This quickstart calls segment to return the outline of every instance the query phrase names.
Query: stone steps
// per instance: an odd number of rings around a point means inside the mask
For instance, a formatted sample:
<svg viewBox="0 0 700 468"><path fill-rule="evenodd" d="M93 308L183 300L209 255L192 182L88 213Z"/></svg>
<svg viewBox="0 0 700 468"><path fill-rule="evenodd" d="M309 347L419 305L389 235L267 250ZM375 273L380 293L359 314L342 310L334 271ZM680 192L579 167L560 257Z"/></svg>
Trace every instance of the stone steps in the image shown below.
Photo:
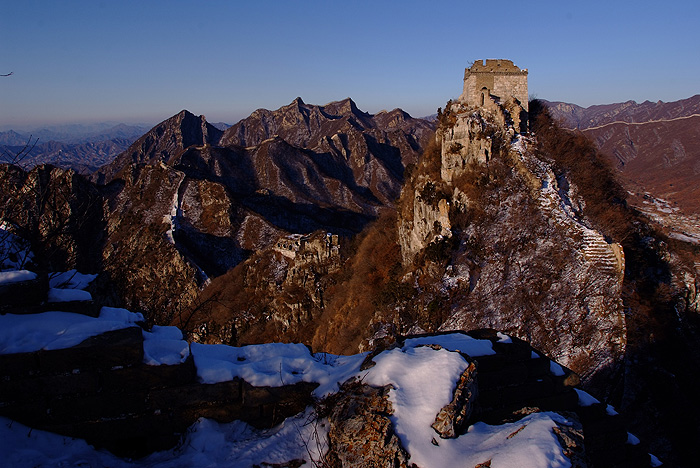
<svg viewBox="0 0 700 468"><path fill-rule="evenodd" d="M542 209L553 213L559 210L562 215L560 218L565 220L583 235L583 254L585 259L594 264L603 273L613 275L618 275L620 267L616 256L610 245L601 234L584 226L579 222L573 218L571 214L560 208L562 201L556 192L549 190L540 190L538 200L539 205ZM552 180L547 180L543 185L548 187L552 184Z"/></svg>
<svg viewBox="0 0 700 468"><path fill-rule="evenodd" d="M584 229L583 234L583 249L584 257L589 261L596 264L599 270L608 273L618 273L619 269L618 260L614 252L602 235L597 232L590 229Z"/></svg>

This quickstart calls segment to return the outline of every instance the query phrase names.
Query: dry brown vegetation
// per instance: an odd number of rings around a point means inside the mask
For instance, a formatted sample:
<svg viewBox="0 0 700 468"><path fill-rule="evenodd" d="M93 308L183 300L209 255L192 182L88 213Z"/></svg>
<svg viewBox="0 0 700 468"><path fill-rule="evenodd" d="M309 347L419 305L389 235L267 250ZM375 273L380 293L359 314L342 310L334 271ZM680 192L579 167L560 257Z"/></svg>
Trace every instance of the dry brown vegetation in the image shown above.
<svg viewBox="0 0 700 468"><path fill-rule="evenodd" d="M576 186L577 195L586 202L581 214L591 221L594 227L616 242L620 242L629 235L632 228L630 221L630 212L627 207L625 191L614 168L608 159L598 151L592 141L582 133L565 130L559 127L543 105L534 101L531 106L533 117L531 124L537 138L539 154L554 161L554 166L557 176L564 176Z"/></svg>
<svg viewBox="0 0 700 468"><path fill-rule="evenodd" d="M395 295L406 294L396 279L400 269L400 251L397 243L396 216L394 212L387 212L360 234L355 253L345 266L343 276L327 293L330 299L322 316L312 344L313 348L335 353L354 352L358 349L360 344L367 336L368 329L378 309Z"/></svg>
<svg viewBox="0 0 700 468"><path fill-rule="evenodd" d="M645 216L625 204L625 192L615 170L589 139L580 133L561 129L553 121L542 104L535 101L530 104L533 128L537 135L539 150L554 160L558 170L576 185L578 195L586 201L582 213L596 228L623 245L626 265L623 287L623 297L626 313L626 372L618 381L601 383L614 391L610 402L630 413L634 432L653 442L652 450L667 461L690 467L696 458L691 448L698 435L697 430L686 430L697 425L698 411L693 402L700 388L700 347L700 318L689 309L686 300L687 292L677 279L678 272L669 261L672 256L686 262L697 253L696 249L668 240Z"/></svg>

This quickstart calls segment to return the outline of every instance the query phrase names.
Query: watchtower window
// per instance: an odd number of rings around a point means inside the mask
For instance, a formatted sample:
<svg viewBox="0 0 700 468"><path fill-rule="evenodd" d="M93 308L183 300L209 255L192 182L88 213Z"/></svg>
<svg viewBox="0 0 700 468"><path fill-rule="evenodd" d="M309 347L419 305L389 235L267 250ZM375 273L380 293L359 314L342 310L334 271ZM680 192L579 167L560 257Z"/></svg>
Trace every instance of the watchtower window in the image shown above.
<svg viewBox="0 0 700 468"><path fill-rule="evenodd" d="M485 102L485 95L482 91L481 96L481 106L484 106Z"/></svg>

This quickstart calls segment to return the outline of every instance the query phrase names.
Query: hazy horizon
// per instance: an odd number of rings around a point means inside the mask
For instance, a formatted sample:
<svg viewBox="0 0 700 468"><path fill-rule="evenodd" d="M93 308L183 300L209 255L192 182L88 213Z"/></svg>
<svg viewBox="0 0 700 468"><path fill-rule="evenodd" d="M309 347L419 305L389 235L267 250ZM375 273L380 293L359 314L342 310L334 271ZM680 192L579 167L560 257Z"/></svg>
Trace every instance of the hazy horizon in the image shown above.
<svg viewBox="0 0 700 468"><path fill-rule="evenodd" d="M307 103L320 105L351 97L362 110L373 113L398 107L417 117L433 114L439 106L460 94L464 69L470 62L487 58L504 58L529 71L529 94L548 100L568 102L583 106L629 101L677 101L700 93L695 77L700 74L700 64L691 60L700 45L700 32L694 23L700 15L700 4L688 1L676 2L673 8L659 8L655 2L637 2L632 7L595 1L580 5L546 1L524 7L521 2L507 1L486 8L473 2L438 1L427 4L417 1L340 4L313 0L302 4L270 1L256 3L160 1L91 2L87 1L45 2L28 0L5 5L0 22L0 40L3 46L0 74L14 73L0 79L0 128L110 121L131 124L155 124L185 109L215 122L235 123L259 108L278 109L299 96Z"/></svg>

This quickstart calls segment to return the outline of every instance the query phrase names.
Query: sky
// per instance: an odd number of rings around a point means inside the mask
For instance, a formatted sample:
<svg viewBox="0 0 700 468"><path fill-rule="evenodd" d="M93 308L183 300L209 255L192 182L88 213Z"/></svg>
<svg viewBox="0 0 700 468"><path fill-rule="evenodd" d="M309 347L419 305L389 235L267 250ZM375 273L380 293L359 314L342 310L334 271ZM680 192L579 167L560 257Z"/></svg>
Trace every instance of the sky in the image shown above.
<svg viewBox="0 0 700 468"><path fill-rule="evenodd" d="M674 101L700 94L700 3L695 0L642 1L470 1L415 0L292 1L65 0L61 1L0 0L0 74L14 73L0 79L0 128L105 121L154 124L186 109L213 122L235 123L258 108L277 109L300 97L307 103L321 105L351 96L360 109L372 113L399 107L417 117L435 113L437 108L461 93L464 68L474 60L503 57L529 70L529 94L534 97L586 106L631 100Z"/></svg>

